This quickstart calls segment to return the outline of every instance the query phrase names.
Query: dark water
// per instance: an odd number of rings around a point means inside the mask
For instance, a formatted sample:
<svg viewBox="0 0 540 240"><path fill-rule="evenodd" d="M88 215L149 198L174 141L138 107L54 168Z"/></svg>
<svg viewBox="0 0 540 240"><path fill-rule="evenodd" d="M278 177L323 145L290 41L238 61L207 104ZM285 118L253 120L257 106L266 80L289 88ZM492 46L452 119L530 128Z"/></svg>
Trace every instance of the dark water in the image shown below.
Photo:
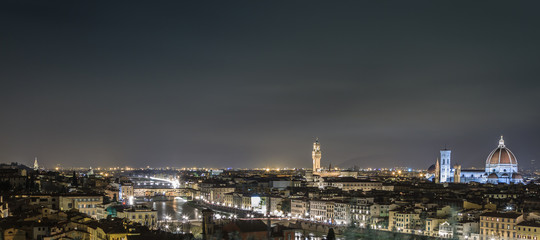
<svg viewBox="0 0 540 240"><path fill-rule="evenodd" d="M167 220L183 220L183 216L185 216L189 219L196 219L200 218L200 211L191 204L187 203L187 201L183 199L177 198L168 198L165 200L162 199L158 200L151 200L147 202L150 206L158 211L158 220L166 220L166 216L171 218Z"/></svg>

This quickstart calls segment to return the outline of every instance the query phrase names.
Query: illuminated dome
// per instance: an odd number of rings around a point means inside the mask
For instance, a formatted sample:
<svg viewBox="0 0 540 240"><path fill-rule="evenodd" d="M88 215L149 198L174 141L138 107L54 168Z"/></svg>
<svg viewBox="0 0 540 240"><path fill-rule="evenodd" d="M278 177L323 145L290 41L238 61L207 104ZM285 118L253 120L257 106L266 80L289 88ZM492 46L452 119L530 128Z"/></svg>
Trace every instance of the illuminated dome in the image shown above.
<svg viewBox="0 0 540 240"><path fill-rule="evenodd" d="M518 171L517 165L517 161L515 156L505 145L503 137L501 136L498 147L491 152L488 156L486 160L486 173L498 173L500 177L504 173L510 174L514 173Z"/></svg>
<svg viewBox="0 0 540 240"><path fill-rule="evenodd" d="M486 161L486 164L517 164L517 161L514 155L509 149L505 147L503 137L502 139L502 135L501 138L499 142L499 146L494 150L491 153L488 157Z"/></svg>

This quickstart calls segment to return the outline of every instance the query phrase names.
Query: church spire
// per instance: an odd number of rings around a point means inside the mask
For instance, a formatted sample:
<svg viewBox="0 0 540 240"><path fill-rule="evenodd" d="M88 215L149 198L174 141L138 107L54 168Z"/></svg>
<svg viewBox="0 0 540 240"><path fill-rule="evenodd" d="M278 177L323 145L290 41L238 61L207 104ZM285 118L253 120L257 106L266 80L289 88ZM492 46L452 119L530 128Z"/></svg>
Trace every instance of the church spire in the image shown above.
<svg viewBox="0 0 540 240"><path fill-rule="evenodd" d="M436 183L440 183L440 162L438 157L436 163L435 167L435 171L434 182Z"/></svg>
<svg viewBox="0 0 540 240"><path fill-rule="evenodd" d="M34 170L36 170L36 172L39 168L37 157L35 157L34 165L33 166Z"/></svg>
<svg viewBox="0 0 540 240"><path fill-rule="evenodd" d="M499 147L505 147L503 136L502 134L501 137L499 141Z"/></svg>

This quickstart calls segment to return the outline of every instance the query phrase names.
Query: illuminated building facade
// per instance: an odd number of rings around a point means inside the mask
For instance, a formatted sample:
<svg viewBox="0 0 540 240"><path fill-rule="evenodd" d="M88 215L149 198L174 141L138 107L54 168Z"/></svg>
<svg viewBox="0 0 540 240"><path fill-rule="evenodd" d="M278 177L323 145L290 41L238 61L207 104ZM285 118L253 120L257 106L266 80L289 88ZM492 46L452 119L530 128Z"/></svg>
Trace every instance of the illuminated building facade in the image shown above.
<svg viewBox="0 0 540 240"><path fill-rule="evenodd" d="M440 151L440 161L438 160L435 166L440 166L431 177L436 182L444 183L449 182L470 183L468 182L491 183L493 184L504 183L508 184L513 183L523 183L523 178L518 172L518 165L515 155L506 146L502 135L498 145L487 157L485 165L485 169L462 169L459 165L454 168L451 168L451 150L445 149Z"/></svg>
<svg viewBox="0 0 540 240"><path fill-rule="evenodd" d="M440 151L440 183L449 182L451 177L451 163L450 165L451 159L451 150L447 149L444 149Z"/></svg>

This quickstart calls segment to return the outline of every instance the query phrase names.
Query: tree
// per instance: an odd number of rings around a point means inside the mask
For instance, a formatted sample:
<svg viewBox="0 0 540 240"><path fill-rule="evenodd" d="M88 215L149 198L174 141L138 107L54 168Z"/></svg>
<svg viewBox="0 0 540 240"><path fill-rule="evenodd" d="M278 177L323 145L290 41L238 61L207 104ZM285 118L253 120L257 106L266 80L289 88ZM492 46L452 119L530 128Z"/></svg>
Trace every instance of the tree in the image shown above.
<svg viewBox="0 0 540 240"><path fill-rule="evenodd" d="M287 199L281 202L281 211L284 213L290 213L291 211L291 200L289 199Z"/></svg>
<svg viewBox="0 0 540 240"><path fill-rule="evenodd" d="M363 236L364 234L361 233L361 229L359 229L351 225L346 228L346 229L343 233L345 240L351 240L364 239Z"/></svg>
<svg viewBox="0 0 540 240"><path fill-rule="evenodd" d="M336 239L334 229L332 228L330 228L328 232L327 237L326 239L329 240L334 240Z"/></svg>
<svg viewBox="0 0 540 240"><path fill-rule="evenodd" d="M72 184L73 187L78 187L78 181L77 176L75 171L73 171Z"/></svg>

